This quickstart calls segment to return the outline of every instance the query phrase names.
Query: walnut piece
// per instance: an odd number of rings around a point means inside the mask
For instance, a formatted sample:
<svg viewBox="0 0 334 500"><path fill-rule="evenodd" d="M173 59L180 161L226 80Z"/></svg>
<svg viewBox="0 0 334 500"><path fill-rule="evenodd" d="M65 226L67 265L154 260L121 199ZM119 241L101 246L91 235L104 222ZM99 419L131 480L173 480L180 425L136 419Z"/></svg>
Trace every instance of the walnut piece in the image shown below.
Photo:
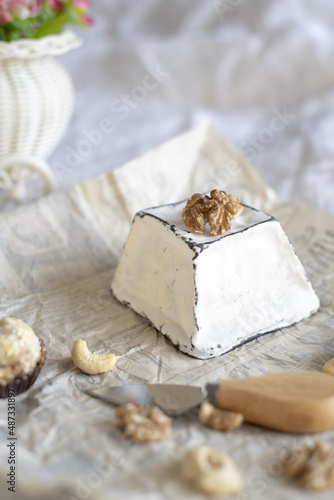
<svg viewBox="0 0 334 500"><path fill-rule="evenodd" d="M185 224L192 232L203 233L204 231L206 220L206 208L201 194L195 193L187 203L182 212L183 220Z"/></svg>
<svg viewBox="0 0 334 500"><path fill-rule="evenodd" d="M116 414L117 418L120 420L119 427L126 435L134 440L139 442L160 441L165 439L170 435L172 428L171 423L171 419L157 407L153 406L136 405L132 404L117 407Z"/></svg>
<svg viewBox="0 0 334 500"><path fill-rule="evenodd" d="M307 446L295 451L290 451L285 459L284 466L284 472L289 477L299 479L304 487L309 489L321 491L332 488L334 487L334 448L323 442L316 442L313 446L307 447Z"/></svg>
<svg viewBox="0 0 334 500"><path fill-rule="evenodd" d="M201 404L199 416L201 422L206 426L217 430L224 431L229 431L236 428L241 426L244 420L243 415L239 413L219 409L207 402L204 402Z"/></svg>
<svg viewBox="0 0 334 500"><path fill-rule="evenodd" d="M243 488L243 481L239 470L234 462L228 455L224 454L213 448L204 446L200 446L187 451L181 463L181 474L183 478L194 486L197 490L210 495L229 495L238 493Z"/></svg>
<svg viewBox="0 0 334 500"><path fill-rule="evenodd" d="M231 228L233 218L237 217L243 211L243 207L240 203L240 199L235 196L228 194L224 191L215 189L210 192L210 196L206 195L202 197L199 193L194 194L183 209L182 214L183 220L187 228L196 233L203 233L205 228L205 224L208 223L210 227L210 234L214 236L223 234Z"/></svg>

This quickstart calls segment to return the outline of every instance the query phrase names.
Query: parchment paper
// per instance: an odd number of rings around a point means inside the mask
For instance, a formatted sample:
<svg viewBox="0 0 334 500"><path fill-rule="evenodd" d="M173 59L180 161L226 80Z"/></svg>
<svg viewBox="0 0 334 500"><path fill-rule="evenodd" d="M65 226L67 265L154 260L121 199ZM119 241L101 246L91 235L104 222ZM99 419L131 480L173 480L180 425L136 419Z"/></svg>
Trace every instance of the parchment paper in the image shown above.
<svg viewBox="0 0 334 500"><path fill-rule="evenodd" d="M117 427L112 406L83 394L77 386L81 382L93 386L147 382L162 382L200 385L223 378L234 378L295 369L320 370L325 362L334 356L334 290L334 218L312 207L300 204L284 204L272 190L265 185L245 158L208 124L180 136L149 153L110 173L0 217L0 263L1 317L9 315L26 321L45 342L48 354L46 364L35 385L16 400L17 498L82 499L163 499L204 498L182 482L179 476L179 461L185 450L195 445L211 445L230 454L240 466L245 482L245 490L237 499L294 499L316 498L318 493L307 493L282 477L282 458L285 450L319 438L319 436L297 436L270 431L246 424L232 433L220 433L200 426L195 410L173 421L174 430L171 438L161 443L136 445L124 438ZM110 282L135 212L143 208L184 199L196 192L205 192L217 186L241 197L243 202L270 213L278 218L300 257L321 300L321 310L311 318L292 327L263 336L219 357L208 360L199 360L180 353L149 325L144 319L116 301L110 294ZM70 352L74 340L84 338L93 352L113 351L120 358L110 373L94 377L81 374L73 365ZM14 498L13 493L7 491L8 456L7 401L1 400L0 448L1 498ZM322 434L320 438L334 445L334 431ZM332 499L333 491L321 494L323 500Z"/></svg>

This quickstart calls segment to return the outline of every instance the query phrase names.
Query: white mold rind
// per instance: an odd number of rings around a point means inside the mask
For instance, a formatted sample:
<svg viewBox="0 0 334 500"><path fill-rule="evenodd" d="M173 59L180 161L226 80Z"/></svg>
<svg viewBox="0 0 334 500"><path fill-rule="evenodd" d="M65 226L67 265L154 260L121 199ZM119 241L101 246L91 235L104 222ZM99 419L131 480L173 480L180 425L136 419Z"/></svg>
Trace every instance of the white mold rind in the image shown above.
<svg viewBox="0 0 334 500"><path fill-rule="evenodd" d="M278 221L272 217L247 206L239 217L233 220L232 228L223 235L195 234L188 231L182 220L182 210L184 202L144 210L136 215L112 284L112 292L117 299L148 319L159 331L165 335L183 352L202 359L222 354L243 343L266 333L294 324L308 317L319 309L319 301L293 248Z"/></svg>

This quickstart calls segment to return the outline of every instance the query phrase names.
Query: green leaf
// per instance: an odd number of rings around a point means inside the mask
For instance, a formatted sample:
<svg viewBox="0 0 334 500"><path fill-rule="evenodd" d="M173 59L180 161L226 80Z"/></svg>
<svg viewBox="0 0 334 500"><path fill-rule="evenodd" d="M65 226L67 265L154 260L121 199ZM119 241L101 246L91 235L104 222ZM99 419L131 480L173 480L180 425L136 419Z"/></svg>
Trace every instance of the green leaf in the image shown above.
<svg viewBox="0 0 334 500"><path fill-rule="evenodd" d="M69 17L68 15L65 11L64 13L60 13L54 18L49 22L37 30L34 36L34 38L40 38L47 35L56 34L60 33L63 29L65 25L69 23Z"/></svg>
<svg viewBox="0 0 334 500"><path fill-rule="evenodd" d="M43 1L42 6L43 10L35 17L24 19L15 19L11 22L5 25L0 27L0 40L5 41L10 41L25 38L40 38L48 35L57 34L63 31L66 24L84 25L83 20L83 9L80 9L74 6L73 0L63 0L63 6L61 11L56 12L52 9L47 1Z"/></svg>
<svg viewBox="0 0 334 500"><path fill-rule="evenodd" d="M7 41L5 30L1 27L0 28L0 40L3 41Z"/></svg>

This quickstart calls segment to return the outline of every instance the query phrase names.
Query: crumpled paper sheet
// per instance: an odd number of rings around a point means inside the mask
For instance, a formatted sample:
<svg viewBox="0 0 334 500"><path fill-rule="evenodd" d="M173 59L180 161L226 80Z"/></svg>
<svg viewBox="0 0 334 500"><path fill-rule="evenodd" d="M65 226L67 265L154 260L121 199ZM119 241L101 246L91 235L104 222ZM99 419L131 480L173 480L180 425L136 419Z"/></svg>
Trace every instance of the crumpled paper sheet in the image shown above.
<svg viewBox="0 0 334 500"><path fill-rule="evenodd" d="M112 406L83 394L77 385L83 383L95 387L125 383L162 382L201 385L224 378L234 378L295 369L320 370L325 362L334 356L334 292L332 287L334 268L334 218L314 208L300 204L284 204L262 181L245 158L210 126L205 125L182 135L115 171L0 217L1 316L11 315L26 321L45 342L48 354L46 364L34 387L27 393L17 398L17 422L18 477L16 499L142 499L205 498L182 482L179 476L179 461L185 450L195 445L212 445L230 454L240 466L245 480L245 489L238 499L305 499L305 492L282 477L282 457L285 449L314 441L319 436L297 436L270 431L246 424L234 432L220 433L200 426L196 410L173 420L173 437L162 443L134 444L123 437L117 427ZM110 293L110 282L135 212L146 207L185 199L195 192L203 192L218 187L240 196L243 202L270 213L278 218L300 257L321 300L321 310L310 319L292 327L263 336L217 358L201 361L180 353L142 318L115 300ZM85 338L92 351L101 352L109 349L120 357L115 367L110 373L94 377L81 374L73 365L69 352L75 339ZM13 498L6 485L7 461L7 418L6 401L0 401L0 446L1 498ZM334 430L319 437L334 445ZM325 492L321 499L330 500L333 492Z"/></svg>

